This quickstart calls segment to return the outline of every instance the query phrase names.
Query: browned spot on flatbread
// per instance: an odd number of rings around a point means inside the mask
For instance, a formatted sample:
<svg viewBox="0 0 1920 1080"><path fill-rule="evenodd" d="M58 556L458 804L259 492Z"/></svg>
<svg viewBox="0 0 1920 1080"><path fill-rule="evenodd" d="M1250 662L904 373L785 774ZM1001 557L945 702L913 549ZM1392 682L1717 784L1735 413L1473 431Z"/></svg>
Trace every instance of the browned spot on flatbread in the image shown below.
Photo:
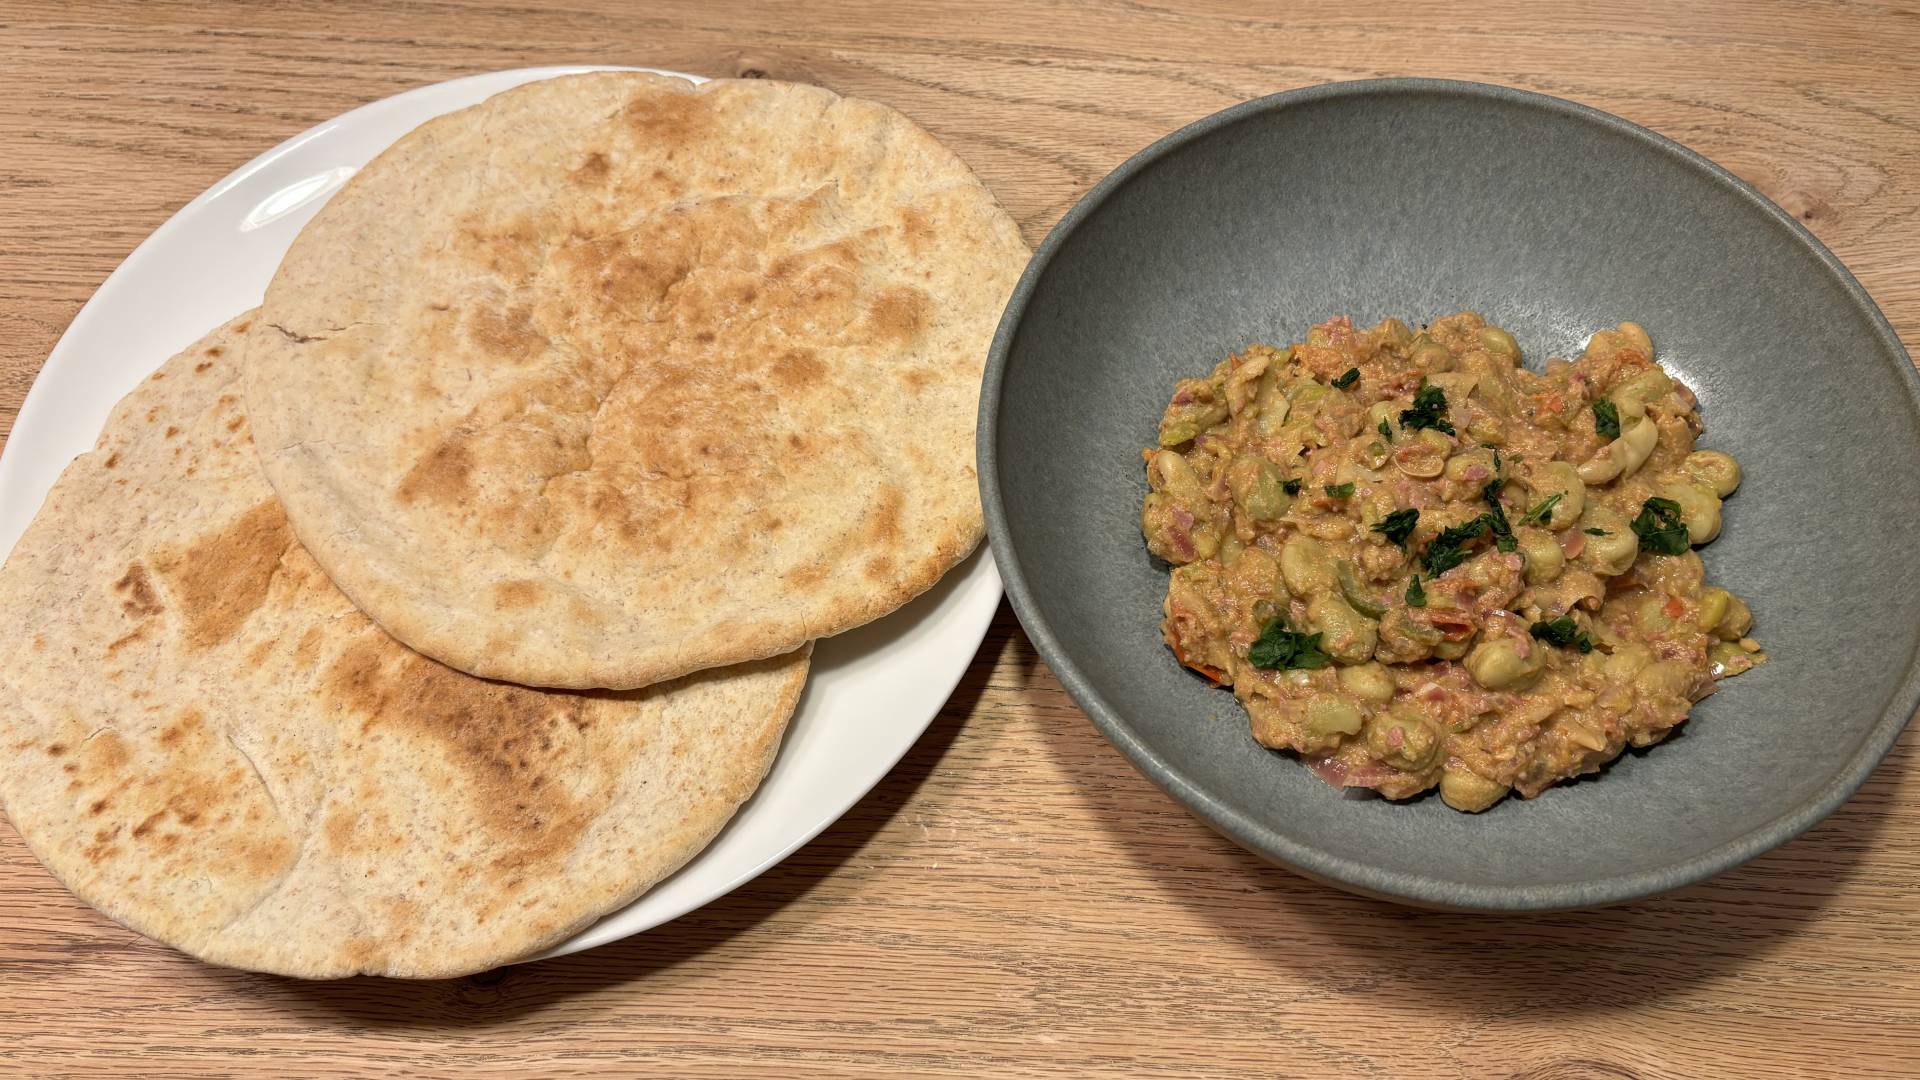
<svg viewBox="0 0 1920 1080"><path fill-rule="evenodd" d="M204 718L198 710L188 709L172 723L158 733L156 740L161 746L168 746L179 742L182 738L198 733L204 725Z"/></svg>
<svg viewBox="0 0 1920 1080"><path fill-rule="evenodd" d="M229 432L237 432L245 425L246 421L245 417L241 416L236 416L228 421L224 428Z"/></svg>
<svg viewBox="0 0 1920 1080"><path fill-rule="evenodd" d="M145 568L136 562L130 565L124 574L112 584L112 588L122 596L121 605L124 612L130 616L143 617L159 613L163 607L153 589Z"/></svg>
<svg viewBox="0 0 1920 1080"><path fill-rule="evenodd" d="M48 745L45 751L48 756L56 758L63 756L66 752L68 748L65 744L56 742Z"/></svg>
<svg viewBox="0 0 1920 1080"><path fill-rule="evenodd" d="M610 171L610 165L606 156L598 151L592 151L583 163L570 174L574 182L585 184L604 182Z"/></svg>
<svg viewBox="0 0 1920 1080"><path fill-rule="evenodd" d="M214 345L204 349L204 355L212 357L218 357L224 354L224 347L219 345ZM243 326L238 329L245 331L246 327Z"/></svg>
<svg viewBox="0 0 1920 1080"><path fill-rule="evenodd" d="M431 741L443 748L454 779L451 789L469 798L473 824L494 836L502 864L550 860L572 849L592 815L591 808L575 802L567 791L583 786L593 790L592 777L607 765L584 754L573 720L588 709L590 698L575 693L536 690L464 676L398 645L372 629L346 649L329 667L322 682L328 700L363 718L364 727Z"/></svg>
<svg viewBox="0 0 1920 1080"><path fill-rule="evenodd" d="M195 365L193 370L196 374L205 372L214 366L211 361L201 361Z"/></svg>
<svg viewBox="0 0 1920 1080"><path fill-rule="evenodd" d="M675 156L671 148L693 142L711 125L711 109L703 95L691 93L658 93L650 91L630 98L620 113L638 142L669 147L667 157Z"/></svg>
<svg viewBox="0 0 1920 1080"><path fill-rule="evenodd" d="M592 605L577 597L571 597L568 606L570 616L576 623L589 627L603 626L605 622L605 618L599 610Z"/></svg>
<svg viewBox="0 0 1920 1080"><path fill-rule="evenodd" d="M646 236L597 238L568 243L561 256L568 275L582 292L615 311L636 309L644 312L664 299L668 290L692 273L697 253L685 235L692 230L661 229Z"/></svg>
<svg viewBox="0 0 1920 1080"><path fill-rule="evenodd" d="M876 555L868 560L863 566L863 572L870 580L885 580L891 577L895 568L894 562L890 557L883 555Z"/></svg>
<svg viewBox="0 0 1920 1080"><path fill-rule="evenodd" d="M180 429L176 426L172 425L168 425L163 432L163 437L170 439L176 436L180 433Z"/></svg>
<svg viewBox="0 0 1920 1080"><path fill-rule="evenodd" d="M213 729L196 709L184 710L156 739L141 769L128 770L129 753L115 731L101 732L86 745L86 769L79 778L87 788L108 788L118 820L131 826L127 835L161 858L159 877L188 879L205 875L217 867L224 878L265 880L285 869L296 855L296 845L283 828L259 826L271 797L254 781L247 766L222 733ZM255 824L245 833L221 832L217 842L182 842L240 817Z"/></svg>
<svg viewBox="0 0 1920 1080"><path fill-rule="evenodd" d="M931 220L926 213L914 207L905 207L900 214L900 228L906 250L913 255L921 255L930 249L936 241L936 231Z"/></svg>
<svg viewBox="0 0 1920 1080"><path fill-rule="evenodd" d="M925 327L931 303L926 294L917 289L896 286L884 290L869 306L866 313L867 329L874 339L897 347L917 337Z"/></svg>
<svg viewBox="0 0 1920 1080"><path fill-rule="evenodd" d="M114 729L104 729L91 736L83 745L81 753L83 769L90 774L111 774L124 767L130 759L130 754L124 738Z"/></svg>
<svg viewBox="0 0 1920 1080"><path fill-rule="evenodd" d="M121 457L117 450L111 452L103 464L103 468L110 469L116 467Z"/></svg>
<svg viewBox="0 0 1920 1080"><path fill-rule="evenodd" d="M898 489L891 486L882 487L877 504L863 523L862 538L866 543L875 546L891 546L898 542L904 501Z"/></svg>
<svg viewBox="0 0 1920 1080"><path fill-rule="evenodd" d="M523 217L513 220L498 228L491 228L473 218L455 228L452 241L455 250L468 259L509 280L524 280L537 271L543 247L539 230L533 222Z"/></svg>
<svg viewBox="0 0 1920 1080"><path fill-rule="evenodd" d="M773 382L784 391L796 393L823 380L827 371L826 367L811 350L789 349L781 353L769 370Z"/></svg>
<svg viewBox="0 0 1920 1080"><path fill-rule="evenodd" d="M203 648L226 640L265 602L275 569L294 540L277 500L269 499L258 504L221 529L198 538L183 549L155 559L155 569L163 576L181 607L189 643Z"/></svg>
<svg viewBox="0 0 1920 1080"><path fill-rule="evenodd" d="M543 589L539 582L523 579L498 583L494 588L494 601L496 609L507 610L523 608L533 605L539 600Z"/></svg>
<svg viewBox="0 0 1920 1080"><path fill-rule="evenodd" d="M482 355L504 360L524 360L545 345L545 339L533 325L531 309L524 304L501 309L484 305L475 309L467 319L468 334Z"/></svg>
<svg viewBox="0 0 1920 1080"><path fill-rule="evenodd" d="M323 832L328 850L337 854L350 850L353 846L358 829L357 815L340 806L335 806L329 812L323 824Z"/></svg>
<svg viewBox="0 0 1920 1080"><path fill-rule="evenodd" d="M442 441L418 461L402 480L395 492L402 503L414 503L425 500L443 503L460 503L471 495L470 481L474 462L463 433L457 432Z"/></svg>
<svg viewBox="0 0 1920 1080"><path fill-rule="evenodd" d="M828 567L824 564L814 564L796 568L783 576L783 581L797 590L810 588L824 581L828 574Z"/></svg>
<svg viewBox="0 0 1920 1080"><path fill-rule="evenodd" d="M303 669L309 667L317 661L321 645L324 643L324 636L318 627L309 627L302 635L296 646L294 656L296 664Z"/></svg>
<svg viewBox="0 0 1920 1080"><path fill-rule="evenodd" d="M110 655L129 645L144 639L150 623L142 622L136 626L134 630L114 640L106 646L105 652Z"/></svg>

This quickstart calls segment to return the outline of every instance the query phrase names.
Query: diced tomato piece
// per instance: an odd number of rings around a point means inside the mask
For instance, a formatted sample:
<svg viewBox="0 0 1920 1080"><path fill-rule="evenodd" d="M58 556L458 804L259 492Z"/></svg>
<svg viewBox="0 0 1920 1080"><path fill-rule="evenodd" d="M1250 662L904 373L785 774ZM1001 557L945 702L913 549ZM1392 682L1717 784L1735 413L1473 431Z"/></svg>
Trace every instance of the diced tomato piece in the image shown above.
<svg viewBox="0 0 1920 1080"><path fill-rule="evenodd" d="M1225 685L1225 672L1209 665L1189 660L1185 653L1179 638L1170 632L1166 636L1167 642L1175 654L1178 661L1184 665L1203 674L1217 685Z"/></svg>

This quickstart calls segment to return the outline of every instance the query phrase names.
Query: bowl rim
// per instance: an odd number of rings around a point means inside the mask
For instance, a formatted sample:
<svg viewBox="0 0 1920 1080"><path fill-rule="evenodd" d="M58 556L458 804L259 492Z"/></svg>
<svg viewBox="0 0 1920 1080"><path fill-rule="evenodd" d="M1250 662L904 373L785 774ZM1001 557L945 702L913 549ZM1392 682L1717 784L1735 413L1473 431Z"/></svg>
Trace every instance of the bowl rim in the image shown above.
<svg viewBox="0 0 1920 1080"><path fill-rule="evenodd" d="M1519 886L1482 884L1375 867L1288 837L1260 823L1161 758L1093 687L1072 660L1031 593L1026 569L1009 539L1007 514L999 489L997 421L1011 346L1038 283L1068 238L1114 194L1149 167L1207 135L1257 114L1342 98L1403 95L1436 96L1525 107L1623 136L1702 174L1782 227L1833 276L1890 354L1906 362L1896 364L1914 414L1920 417L1920 374L1886 318L1854 276L1802 223L1731 172L1672 139L1602 110L1545 94L1495 84L1445 79L1399 77L1322 83L1251 99L1189 123L1132 155L1096 184L1063 215L1040 244L1013 291L995 333L984 373L977 429L976 456L986 530L1013 609L1041 656L1096 727L1146 776L1221 833L1276 863L1350 891L1425 907L1488 912L1548 911L1601 906L1644 897L1707 879L1793 839L1833 812L1860 787L1892 747L1920 703L1920 649L1910 661L1894 697L1851 756L1815 795L1794 808L1706 851L1661 868L1584 880Z"/></svg>

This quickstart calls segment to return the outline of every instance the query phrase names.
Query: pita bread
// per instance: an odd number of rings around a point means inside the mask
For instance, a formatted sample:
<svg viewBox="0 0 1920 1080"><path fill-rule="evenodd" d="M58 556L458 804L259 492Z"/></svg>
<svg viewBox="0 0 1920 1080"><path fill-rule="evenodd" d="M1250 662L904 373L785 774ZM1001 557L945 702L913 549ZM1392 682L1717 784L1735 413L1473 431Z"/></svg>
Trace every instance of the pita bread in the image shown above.
<svg viewBox="0 0 1920 1080"><path fill-rule="evenodd" d="M299 976L450 976L493 967L559 940L639 894L701 849L763 778L806 677L805 652L623 694L542 692L470 678L404 649L356 611L295 542L255 460L238 391L234 350L248 324L242 316L168 363L117 406L96 449L69 466L0 573L0 623L9 628L0 734L7 756L0 797L27 845L77 895L128 927L212 962Z"/></svg>
<svg viewBox="0 0 1920 1080"><path fill-rule="evenodd" d="M633 687L711 666L771 656L886 614L926 589L977 544L982 528L972 450L980 377L995 323L1028 254L1013 223L955 155L893 110L814 87L758 81L687 82L637 74L590 74L528 84L417 128L360 173L310 222L279 268L247 347L245 391L266 471L301 541L345 594L401 641L462 671L531 685Z"/></svg>

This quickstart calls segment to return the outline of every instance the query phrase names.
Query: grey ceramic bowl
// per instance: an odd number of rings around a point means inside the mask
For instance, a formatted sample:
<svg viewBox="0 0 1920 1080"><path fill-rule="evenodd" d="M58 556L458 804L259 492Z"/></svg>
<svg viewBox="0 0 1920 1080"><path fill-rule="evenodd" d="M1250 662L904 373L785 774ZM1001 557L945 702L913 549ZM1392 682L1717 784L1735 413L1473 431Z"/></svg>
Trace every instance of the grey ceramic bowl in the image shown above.
<svg viewBox="0 0 1920 1080"><path fill-rule="evenodd" d="M1920 702L1920 573L1911 544L1920 534L1920 380L1887 322L1841 264L1796 221L1730 174L1673 142L1618 118L1557 99L1482 84L1390 79L1318 86L1248 102L1188 126L1129 159L1065 216L1035 255L1000 324L984 383L978 449L988 533L1014 606L1039 651L1098 727L1146 774L1222 832L1272 860L1346 889L1433 907L1498 910L1552 909L1613 903L1697 881L1790 839L1832 811L1863 782ZM1294 341L1327 316L1426 318L1470 308L1513 331L1531 363L1578 352L1588 331L1631 318L1650 328L1662 361L1698 393L1708 429L1701 445L1735 453L1747 480L1726 505L1724 536L1703 550L1710 578L1750 600L1773 662L1725 684L1668 743L1624 756L1602 774L1473 817L1429 797L1406 803L1345 798L1290 757L1257 746L1237 701L1179 667L1158 637L1167 568L1146 553L1138 528L1146 447L1173 385L1253 340Z"/></svg>

